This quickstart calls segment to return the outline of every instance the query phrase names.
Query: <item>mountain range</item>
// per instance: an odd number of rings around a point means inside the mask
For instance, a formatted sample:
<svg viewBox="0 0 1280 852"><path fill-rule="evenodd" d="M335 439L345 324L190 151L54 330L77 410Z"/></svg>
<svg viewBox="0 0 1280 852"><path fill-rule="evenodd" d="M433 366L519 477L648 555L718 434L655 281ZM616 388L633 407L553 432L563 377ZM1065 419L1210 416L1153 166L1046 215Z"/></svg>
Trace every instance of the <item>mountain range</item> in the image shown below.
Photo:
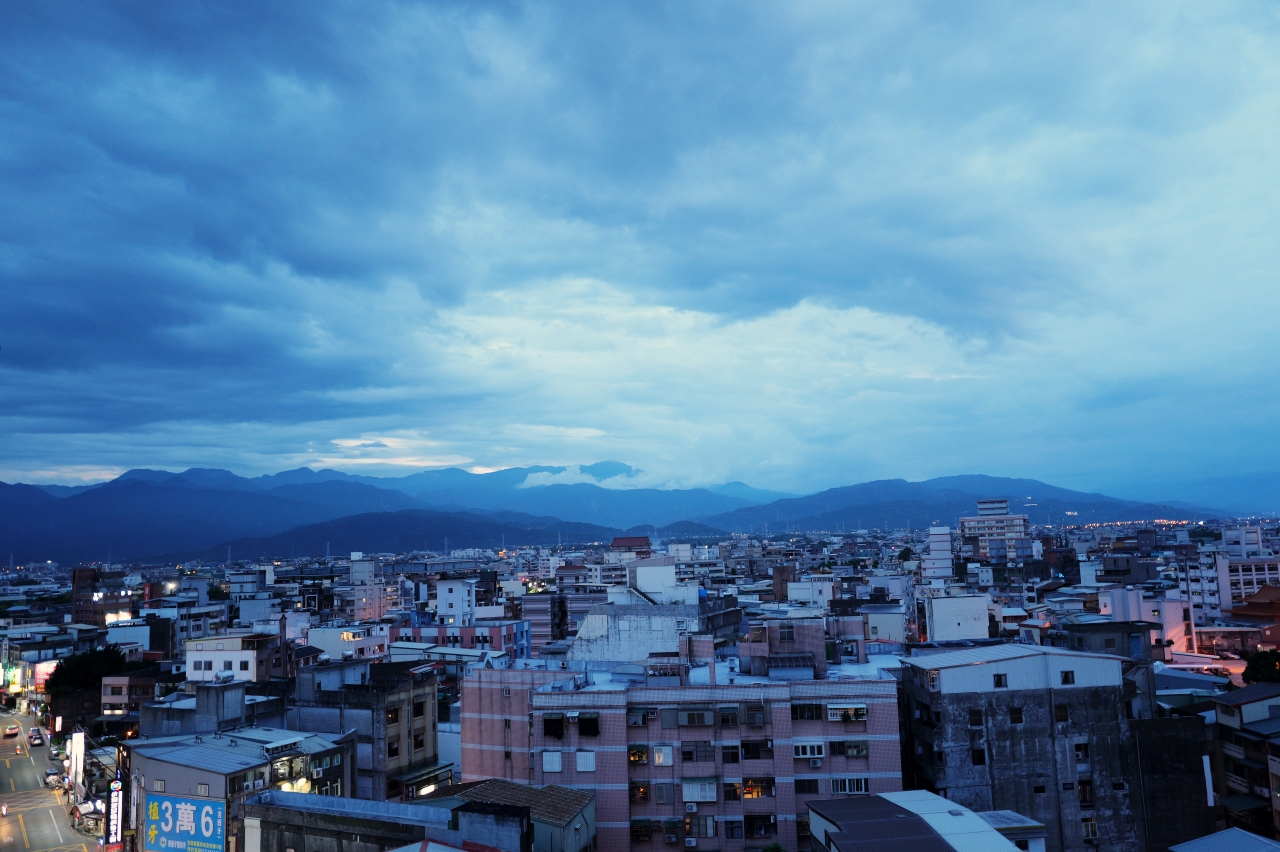
<svg viewBox="0 0 1280 852"><path fill-rule="evenodd" d="M977 498L1008 497L1013 511L1029 514L1033 523L1079 523L1160 518L1194 520L1223 514L1215 510L1180 504L1131 501L1055 487L1035 480L958 475L919 482L885 480L840 487L803 497L767 491L738 482L698 489L627 488L640 472L618 461L572 467L534 466L478 474L458 469L434 470L392 479L305 468L250 479L219 469L192 469L179 473L145 469L132 470L109 482L75 487L0 483L0 554L12 553L16 561L59 561L223 559L229 545L233 558L341 553L350 550L381 552L465 547L605 541L623 530L678 537L823 529L832 531L956 524L956 518L973 513Z"/></svg>

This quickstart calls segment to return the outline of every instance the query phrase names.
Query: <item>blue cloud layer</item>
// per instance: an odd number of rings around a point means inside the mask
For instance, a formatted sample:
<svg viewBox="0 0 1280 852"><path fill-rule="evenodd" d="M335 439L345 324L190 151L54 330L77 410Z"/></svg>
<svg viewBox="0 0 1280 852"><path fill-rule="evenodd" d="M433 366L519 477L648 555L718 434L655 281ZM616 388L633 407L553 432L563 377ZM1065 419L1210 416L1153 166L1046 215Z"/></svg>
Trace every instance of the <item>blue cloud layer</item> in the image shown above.
<svg viewBox="0 0 1280 852"><path fill-rule="evenodd" d="M983 472L1034 475L1091 488L1147 476L1178 458L1235 472L1267 450L1276 405L1267 380L1277 366L1267 318L1276 312L1279 21L1272 5L949 4L574 4L96 4L48 3L0 9L0 314L0 428L5 478L67 479L130 466L229 465L247 473L312 462L400 467L446 462L481 466L626 458L659 482L694 484L733 478L794 491L874 476Z"/></svg>

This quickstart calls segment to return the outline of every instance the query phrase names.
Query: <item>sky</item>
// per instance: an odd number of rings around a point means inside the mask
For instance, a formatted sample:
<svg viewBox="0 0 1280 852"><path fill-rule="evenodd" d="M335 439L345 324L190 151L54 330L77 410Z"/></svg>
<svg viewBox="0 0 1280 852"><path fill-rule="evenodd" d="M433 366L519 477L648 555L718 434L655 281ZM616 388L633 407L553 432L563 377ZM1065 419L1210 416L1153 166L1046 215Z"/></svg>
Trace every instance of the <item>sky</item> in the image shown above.
<svg viewBox="0 0 1280 852"><path fill-rule="evenodd" d="M687 486L732 481L797 492L868 480L987 472L1124 495L1174 481L1273 470L1280 286L1280 8L1268 3L276 3L47 3L0 7L0 480L87 483L133 468L223 467L248 476L307 465L387 476L447 465L477 470L618 459L644 470L630 485Z"/></svg>

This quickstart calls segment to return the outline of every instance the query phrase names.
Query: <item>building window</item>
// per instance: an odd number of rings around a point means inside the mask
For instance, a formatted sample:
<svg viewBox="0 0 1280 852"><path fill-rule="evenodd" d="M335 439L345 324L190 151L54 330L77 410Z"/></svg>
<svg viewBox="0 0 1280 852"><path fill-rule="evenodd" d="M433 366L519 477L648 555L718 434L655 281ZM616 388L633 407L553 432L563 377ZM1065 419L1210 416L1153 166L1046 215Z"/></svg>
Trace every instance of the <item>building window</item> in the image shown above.
<svg viewBox="0 0 1280 852"><path fill-rule="evenodd" d="M737 764L740 760L739 745L722 746L722 762L726 764Z"/></svg>
<svg viewBox="0 0 1280 852"><path fill-rule="evenodd" d="M511 692L510 688L503 688L503 696L506 697L510 697L511 693Z"/></svg>
<svg viewBox="0 0 1280 852"><path fill-rule="evenodd" d="M153 783L153 792L165 792L165 781L156 779Z"/></svg>
<svg viewBox="0 0 1280 852"><path fill-rule="evenodd" d="M1061 685L1075 685L1075 678L1074 671L1069 670L1061 671Z"/></svg>
<svg viewBox="0 0 1280 852"><path fill-rule="evenodd" d="M685 779L682 782L682 797L684 802L699 802L712 803L716 802L716 778Z"/></svg>
<svg viewBox="0 0 1280 852"><path fill-rule="evenodd" d="M543 736L559 739L563 739L564 733L564 727L563 714L559 713L548 713L543 716Z"/></svg>
<svg viewBox="0 0 1280 852"><path fill-rule="evenodd" d="M1098 837L1097 824L1095 818L1091 817L1081 819L1082 837L1086 839L1095 839Z"/></svg>
<svg viewBox="0 0 1280 852"><path fill-rule="evenodd" d="M691 710L678 710L678 725L683 726L709 726L712 724L710 711L706 710Z"/></svg>
<svg viewBox="0 0 1280 852"><path fill-rule="evenodd" d="M783 642L790 642L794 641L794 625L790 623L782 623L779 628L779 639Z"/></svg>
<svg viewBox="0 0 1280 852"><path fill-rule="evenodd" d="M420 701L412 704L412 710L413 718L421 718L425 712L425 702Z"/></svg>
<svg viewBox="0 0 1280 852"><path fill-rule="evenodd" d="M653 762L655 766L674 766L673 751L673 746L655 746L653 749Z"/></svg>
<svg viewBox="0 0 1280 852"><path fill-rule="evenodd" d="M795 778L795 793L798 795L815 795L819 794L819 780L815 778Z"/></svg>
<svg viewBox="0 0 1280 852"><path fill-rule="evenodd" d="M241 660L239 667L241 671L249 671L249 662L246 660Z"/></svg>
<svg viewBox="0 0 1280 852"><path fill-rule="evenodd" d="M394 757L399 755L399 743L398 739L393 739L388 741L387 746L387 753L388 757Z"/></svg>
<svg viewBox="0 0 1280 852"><path fill-rule="evenodd" d="M742 757L745 760L753 760L772 759L773 753L770 743L772 741L745 741L741 743Z"/></svg>
<svg viewBox="0 0 1280 852"><path fill-rule="evenodd" d="M1089 759L1089 744L1085 742L1074 744L1074 748L1075 758L1077 762L1087 762Z"/></svg>
<svg viewBox="0 0 1280 852"><path fill-rule="evenodd" d="M980 709L970 709L968 712L970 727L982 727L983 723L983 711Z"/></svg>
<svg viewBox="0 0 1280 852"><path fill-rule="evenodd" d="M681 743L681 756L683 762L713 762L715 758L715 751L711 741L695 741Z"/></svg>
<svg viewBox="0 0 1280 852"><path fill-rule="evenodd" d="M1007 688L1008 686L1007 674L1003 673L997 673L993 675L993 680L994 688Z"/></svg>
<svg viewBox="0 0 1280 852"><path fill-rule="evenodd" d="M111 695L123 695L123 687L113 686L111 689Z"/></svg>
<svg viewBox="0 0 1280 852"><path fill-rule="evenodd" d="M981 766L986 765L986 754L985 749L971 749L971 758L973 766Z"/></svg>
<svg viewBox="0 0 1280 852"><path fill-rule="evenodd" d="M864 740L856 740L854 741L833 741L829 743L830 754L834 756L857 757L868 757L868 743Z"/></svg>
<svg viewBox="0 0 1280 852"><path fill-rule="evenodd" d="M503 720L504 724L504 729L510 730L511 726L511 723L510 725L511 720L509 719L505 719Z"/></svg>
<svg viewBox="0 0 1280 852"><path fill-rule="evenodd" d="M1009 710L1009 720L1011 724L1023 724L1023 710L1019 707L1011 707Z"/></svg>
<svg viewBox="0 0 1280 852"><path fill-rule="evenodd" d="M865 777L851 777L849 778L835 778L831 779L831 792L834 794L864 794L869 792L869 779Z"/></svg>
<svg viewBox="0 0 1280 852"><path fill-rule="evenodd" d="M723 784L723 797L725 802L734 801L740 801L742 796L742 784L735 782L727 782Z"/></svg>
<svg viewBox="0 0 1280 852"><path fill-rule="evenodd" d="M720 707L720 726L723 728L734 728L738 727L738 721L739 711L737 706Z"/></svg>
<svg viewBox="0 0 1280 852"><path fill-rule="evenodd" d="M400 713L399 708L388 708L386 712L386 721L387 725L396 724L400 721Z"/></svg>
<svg viewBox="0 0 1280 852"><path fill-rule="evenodd" d="M1069 721L1069 709L1067 705L1063 704L1055 705L1055 722L1064 723Z"/></svg>
<svg viewBox="0 0 1280 852"><path fill-rule="evenodd" d="M628 763L633 766L638 765L648 765L648 748L644 745L632 745L628 747Z"/></svg>
<svg viewBox="0 0 1280 852"><path fill-rule="evenodd" d="M578 751L576 754L576 768L578 772L596 772L595 751Z"/></svg>
<svg viewBox="0 0 1280 852"><path fill-rule="evenodd" d="M726 839L743 839L743 825L742 821L728 821L724 823L725 833Z"/></svg>
<svg viewBox="0 0 1280 852"><path fill-rule="evenodd" d="M425 733L419 732L414 734L413 741L413 748L416 750L422 750L425 746Z"/></svg>
<svg viewBox="0 0 1280 852"><path fill-rule="evenodd" d="M716 822L713 816L698 817L692 816L685 817L685 837L701 837L703 838L716 836Z"/></svg>
<svg viewBox="0 0 1280 852"><path fill-rule="evenodd" d="M1077 790L1080 809L1092 810L1095 806L1094 789L1092 779L1083 779L1078 782Z"/></svg>
<svg viewBox="0 0 1280 852"><path fill-rule="evenodd" d="M599 737L600 731L599 713L592 712L585 712L579 714L579 736Z"/></svg>
<svg viewBox="0 0 1280 852"><path fill-rule="evenodd" d="M632 781L629 786L629 796L631 801L636 802L648 802L650 799L650 784L646 781Z"/></svg>
<svg viewBox="0 0 1280 852"><path fill-rule="evenodd" d="M753 799L774 797L775 793L774 778L765 778L763 779L744 779L742 787L742 795L744 799Z"/></svg>
<svg viewBox="0 0 1280 852"><path fill-rule="evenodd" d="M793 721L821 721L824 717L822 705L818 704L791 704L791 717Z"/></svg>
<svg viewBox="0 0 1280 852"><path fill-rule="evenodd" d="M657 783L653 785L653 794L655 803L664 804L670 804L675 802L675 795L674 784L669 783Z"/></svg>
<svg viewBox="0 0 1280 852"><path fill-rule="evenodd" d="M222 670L229 671L233 670L233 666L232 661L228 660L224 660L222 666Z"/></svg>
<svg viewBox="0 0 1280 852"><path fill-rule="evenodd" d="M632 820L630 824L630 836L632 841L648 842L651 838L652 821L646 819L640 820Z"/></svg>
<svg viewBox="0 0 1280 852"><path fill-rule="evenodd" d="M557 751L543 751L543 769L544 773L553 773L562 771L562 760L561 753Z"/></svg>
<svg viewBox="0 0 1280 852"><path fill-rule="evenodd" d="M511 756L512 754L510 750L504 750L504 759L507 760L511 760Z"/></svg>
<svg viewBox="0 0 1280 852"><path fill-rule="evenodd" d="M825 756L825 746L821 743L803 743L799 744L793 744L793 758L798 759L821 758Z"/></svg>

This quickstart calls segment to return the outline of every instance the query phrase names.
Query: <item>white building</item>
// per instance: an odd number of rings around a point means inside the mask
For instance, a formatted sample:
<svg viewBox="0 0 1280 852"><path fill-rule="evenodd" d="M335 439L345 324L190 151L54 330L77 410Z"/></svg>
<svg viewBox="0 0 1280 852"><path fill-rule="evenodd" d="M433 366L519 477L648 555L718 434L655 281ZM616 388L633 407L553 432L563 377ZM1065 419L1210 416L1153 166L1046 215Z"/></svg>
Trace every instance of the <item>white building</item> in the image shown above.
<svg viewBox="0 0 1280 852"><path fill-rule="evenodd" d="M928 640L934 642L989 638L989 598L984 595L956 595L948 596L928 597L924 599L926 619L926 633Z"/></svg>
<svg viewBox="0 0 1280 852"><path fill-rule="evenodd" d="M949 527L930 527L928 535L926 553L920 561L921 576L923 580L945 579L953 576L953 557L950 531Z"/></svg>
<svg viewBox="0 0 1280 852"><path fill-rule="evenodd" d="M1007 500L980 500L978 504L978 516L959 518L961 538L977 538L980 557L987 560L990 556L989 541L997 538L1009 540L1026 539L1031 535L1028 516L1024 514L1014 515L1009 513Z"/></svg>

